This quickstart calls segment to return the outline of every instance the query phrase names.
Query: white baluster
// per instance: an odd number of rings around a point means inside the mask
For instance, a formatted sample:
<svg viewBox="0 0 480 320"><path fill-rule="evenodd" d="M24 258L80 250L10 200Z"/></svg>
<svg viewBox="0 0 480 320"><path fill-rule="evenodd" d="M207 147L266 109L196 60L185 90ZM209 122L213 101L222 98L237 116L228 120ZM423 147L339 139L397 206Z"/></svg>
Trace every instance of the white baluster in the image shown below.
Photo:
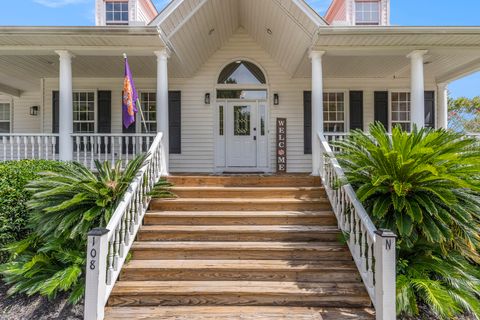
<svg viewBox="0 0 480 320"><path fill-rule="evenodd" d="M6 136L4 136L2 137L3 151L3 161L7 161L7 147L6 149L7 140Z"/></svg>
<svg viewBox="0 0 480 320"><path fill-rule="evenodd" d="M88 138L89 137L84 136L80 138L83 142L83 165L88 166L88 152L90 146L90 148L93 146L89 145Z"/></svg>
<svg viewBox="0 0 480 320"><path fill-rule="evenodd" d="M28 154L28 138L27 136L23 136L23 137L24 151L23 159L29 159Z"/></svg>

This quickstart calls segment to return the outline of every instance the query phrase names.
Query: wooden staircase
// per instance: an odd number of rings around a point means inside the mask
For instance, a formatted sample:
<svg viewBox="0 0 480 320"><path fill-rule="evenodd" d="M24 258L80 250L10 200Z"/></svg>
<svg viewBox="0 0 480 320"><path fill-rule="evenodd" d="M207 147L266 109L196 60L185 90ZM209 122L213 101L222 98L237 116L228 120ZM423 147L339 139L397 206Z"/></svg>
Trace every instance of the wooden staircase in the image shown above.
<svg viewBox="0 0 480 320"><path fill-rule="evenodd" d="M371 303L347 246L341 243L336 220L319 179L305 175L273 176L176 176L168 179L175 185L172 189L178 199L154 199L132 249L132 260L125 265L108 301L105 319L187 319L191 320L220 319L374 319Z"/></svg>

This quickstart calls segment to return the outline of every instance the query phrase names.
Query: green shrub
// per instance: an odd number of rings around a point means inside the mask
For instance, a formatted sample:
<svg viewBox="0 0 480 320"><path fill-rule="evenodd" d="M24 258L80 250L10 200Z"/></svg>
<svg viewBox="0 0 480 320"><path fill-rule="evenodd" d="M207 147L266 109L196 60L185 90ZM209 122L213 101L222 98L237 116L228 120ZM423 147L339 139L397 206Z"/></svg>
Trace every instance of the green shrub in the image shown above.
<svg viewBox="0 0 480 320"><path fill-rule="evenodd" d="M10 287L9 294L24 293L31 295L36 293L52 298L60 292L70 292L70 303L77 303L84 294L84 274L86 255L87 232L96 227L106 226L128 186L144 163L146 156L142 154L129 163L125 170L121 170L120 161L112 168L108 162L95 162L99 174L95 174L81 164L75 163L65 165L53 172L43 172L40 178L29 183L26 188L32 195L27 207L31 210L29 225L33 231L29 237L8 246L9 251L15 258L0 267L0 273L4 276L4 280Z"/></svg>
<svg viewBox="0 0 480 320"><path fill-rule="evenodd" d="M352 132L345 141L334 143L341 151L338 158L357 194L377 227L390 229L398 235L397 311L409 315L418 314L418 302L422 302L429 306L438 316L450 319L455 315L465 311L480 315L479 291L480 287L479 257L480 239L480 147L476 140L466 138L459 134L444 130L421 129L408 133L396 126L389 137L383 125L378 123L370 126L368 134L358 131Z"/></svg>
<svg viewBox="0 0 480 320"><path fill-rule="evenodd" d="M31 230L27 227L28 215L28 211L26 205L27 201L30 199L31 193L25 190L26 184L38 178L38 173L44 171L54 171L59 168L62 164L56 161L34 160L24 160L20 161L12 161L0 163L0 248L4 247L10 243L21 240L28 236ZM10 255L4 251L0 251L0 263L6 262Z"/></svg>

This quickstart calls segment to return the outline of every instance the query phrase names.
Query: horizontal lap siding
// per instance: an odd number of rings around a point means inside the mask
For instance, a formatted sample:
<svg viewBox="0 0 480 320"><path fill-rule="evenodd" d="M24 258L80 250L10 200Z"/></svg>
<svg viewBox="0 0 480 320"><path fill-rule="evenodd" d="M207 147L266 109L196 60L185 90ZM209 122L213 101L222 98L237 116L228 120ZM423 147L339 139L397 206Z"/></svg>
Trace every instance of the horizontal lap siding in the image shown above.
<svg viewBox="0 0 480 320"><path fill-rule="evenodd" d="M270 145L270 166L275 169L275 121L277 117L287 118L287 151L289 172L311 172L311 155L304 155L303 133L303 92L311 89L311 78L293 78L278 65L244 30L240 29L202 66L197 71L193 77L169 79L169 90L180 90L182 95L181 154L174 154L170 156L171 171L184 172L214 172L214 157L215 153L214 134L215 123L213 117L215 105L215 86L217 77L223 66L235 59L247 58L257 63L266 71L269 83L269 96L272 97L274 92L279 93L280 103L277 107L270 103L269 141ZM364 129L374 120L374 92L389 90L408 90L410 84L409 79L330 79L325 79L325 90L342 90L348 94L348 90L360 90L364 92ZM123 79L121 77L112 79L99 78L91 79L74 78L74 90L112 90L112 133L122 133L121 114L121 94ZM51 122L52 90L58 90L58 79L46 79L45 84L43 132L51 133ZM137 90L155 90L156 79L135 78ZM15 119L19 123L25 120L31 131L39 126L21 111L21 120ZM207 92L211 93L211 105L204 105L204 96ZM426 91L434 89L433 80L427 79ZM24 111L29 103L24 102ZM38 124L41 117L30 117L37 118ZM120 76L124 70L119 70Z"/></svg>

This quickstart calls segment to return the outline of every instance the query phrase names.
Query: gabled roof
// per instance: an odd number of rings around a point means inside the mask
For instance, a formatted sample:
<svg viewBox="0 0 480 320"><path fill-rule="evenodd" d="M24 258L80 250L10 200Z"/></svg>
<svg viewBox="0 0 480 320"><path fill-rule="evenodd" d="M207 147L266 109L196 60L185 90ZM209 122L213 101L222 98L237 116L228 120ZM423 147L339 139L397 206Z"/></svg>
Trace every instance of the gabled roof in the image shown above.
<svg viewBox="0 0 480 320"><path fill-rule="evenodd" d="M305 57L316 36L318 27L328 25L323 18L303 0L173 0L165 8L149 25L157 27L162 37L173 53L171 61L175 70L182 70L180 76L187 77L191 75L240 28L244 28L256 42L260 44L287 72L294 76L300 62Z"/></svg>

